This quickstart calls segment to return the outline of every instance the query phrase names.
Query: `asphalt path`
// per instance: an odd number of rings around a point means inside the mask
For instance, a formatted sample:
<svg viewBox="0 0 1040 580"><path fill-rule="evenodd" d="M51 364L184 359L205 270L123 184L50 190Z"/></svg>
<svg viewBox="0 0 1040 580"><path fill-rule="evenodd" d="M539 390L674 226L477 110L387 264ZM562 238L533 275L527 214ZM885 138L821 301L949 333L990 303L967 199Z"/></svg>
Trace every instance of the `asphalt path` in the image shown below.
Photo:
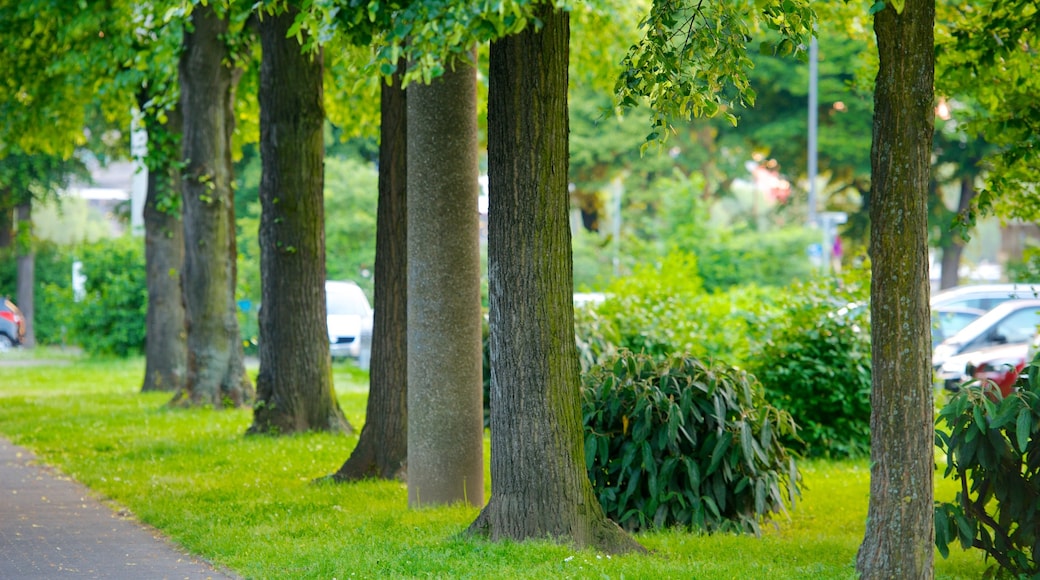
<svg viewBox="0 0 1040 580"><path fill-rule="evenodd" d="M100 500L85 486L39 463L29 450L14 445L0 436L0 579L10 580L82 578L122 579L210 579L217 580L237 578L180 549L156 530L140 523L126 510Z"/></svg>

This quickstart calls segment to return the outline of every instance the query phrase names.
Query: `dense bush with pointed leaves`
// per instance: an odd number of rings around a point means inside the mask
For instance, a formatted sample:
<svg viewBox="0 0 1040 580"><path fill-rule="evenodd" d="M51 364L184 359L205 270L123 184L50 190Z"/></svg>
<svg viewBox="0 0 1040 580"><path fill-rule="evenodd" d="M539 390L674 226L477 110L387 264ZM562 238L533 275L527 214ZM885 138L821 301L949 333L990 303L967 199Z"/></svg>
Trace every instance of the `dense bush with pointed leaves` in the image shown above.
<svg viewBox="0 0 1040 580"><path fill-rule="evenodd" d="M935 509L935 542L941 554L948 557L950 543L959 542L963 548L974 547L981 549L1003 569L1015 576L1035 578L1040 574L1040 426L1040 363L1034 359L1026 373L1028 378L1019 381L1018 390L1004 399L996 386L984 382L969 385L961 389L940 411L936 433L937 446L945 454L946 468L943 476L961 482L954 502L938 503Z"/></svg>
<svg viewBox="0 0 1040 580"><path fill-rule="evenodd" d="M611 363L584 374L582 391L586 465L598 497L609 517L628 530L679 526L710 531L734 531L759 533L761 523L785 511L798 495L800 477L793 457L781 444L781 437L794 432L792 416L765 403L761 386L748 373L722 365L709 365L688 357L678 356L659 362L649 356L627 352L620 353Z"/></svg>

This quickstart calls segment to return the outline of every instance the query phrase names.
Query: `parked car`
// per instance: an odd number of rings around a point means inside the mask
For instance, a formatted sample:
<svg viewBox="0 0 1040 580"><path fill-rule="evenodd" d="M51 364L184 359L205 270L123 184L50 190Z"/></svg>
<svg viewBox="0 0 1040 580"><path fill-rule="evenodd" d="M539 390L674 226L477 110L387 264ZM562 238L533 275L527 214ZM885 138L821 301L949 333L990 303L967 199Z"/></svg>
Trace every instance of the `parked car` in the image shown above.
<svg viewBox="0 0 1040 580"><path fill-rule="evenodd" d="M932 347L935 347L946 339L954 335L970 323L986 312L982 309L959 306L940 305L931 308L932 325Z"/></svg>
<svg viewBox="0 0 1040 580"><path fill-rule="evenodd" d="M956 306L940 306L931 308L931 331L933 348L985 313L985 310ZM852 302L832 312L829 316L843 318L851 318L859 316L869 305L865 302ZM851 328L858 333L863 330L856 323Z"/></svg>
<svg viewBox="0 0 1040 580"><path fill-rule="evenodd" d="M371 336L373 320L373 311L365 294L356 283L349 281L326 281L327 322L331 356L335 359L346 358L362 359L366 346L366 339Z"/></svg>
<svg viewBox="0 0 1040 580"><path fill-rule="evenodd" d="M998 388L1005 397L1011 393L1019 376L1026 364L1029 347L1028 343L995 346L975 351L971 351L949 358L944 366L948 370L942 377L942 385L946 390L956 392L967 382L973 380L988 381Z"/></svg>
<svg viewBox="0 0 1040 580"><path fill-rule="evenodd" d="M1008 300L1023 299L1040 299L1040 283L1008 283L1006 284L981 284L960 286L937 292L932 295L930 302L932 308L943 307L961 307L977 309L987 311Z"/></svg>
<svg viewBox="0 0 1040 580"><path fill-rule="evenodd" d="M0 298L0 352L5 351L13 347L21 344L25 334L25 321L21 312L15 304L10 300L6 298Z"/></svg>
<svg viewBox="0 0 1040 580"><path fill-rule="evenodd" d="M1037 333L1037 329L1040 324L1040 300L1012 300L1004 302L981 316L941 343L933 349L933 366L936 372L936 378L943 386L948 381L961 379L965 374L965 369L968 359L959 355L999 346L1012 345L1028 345Z"/></svg>

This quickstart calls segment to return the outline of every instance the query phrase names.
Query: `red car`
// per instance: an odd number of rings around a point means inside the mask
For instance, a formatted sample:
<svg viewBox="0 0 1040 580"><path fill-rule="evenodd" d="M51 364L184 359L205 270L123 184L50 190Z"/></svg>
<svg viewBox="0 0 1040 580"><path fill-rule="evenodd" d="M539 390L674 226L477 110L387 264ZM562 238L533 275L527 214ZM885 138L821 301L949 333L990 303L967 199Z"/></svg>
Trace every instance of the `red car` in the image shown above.
<svg viewBox="0 0 1040 580"><path fill-rule="evenodd" d="M25 321L21 312L13 302L5 298L0 298L0 353L20 344L24 338L25 332Z"/></svg>
<svg viewBox="0 0 1040 580"><path fill-rule="evenodd" d="M1026 364L1029 350L1029 344L1015 344L977 351L965 366L966 379L977 379L981 381L989 381L999 389L1003 397L1010 395L1014 390L1014 386L1019 375Z"/></svg>

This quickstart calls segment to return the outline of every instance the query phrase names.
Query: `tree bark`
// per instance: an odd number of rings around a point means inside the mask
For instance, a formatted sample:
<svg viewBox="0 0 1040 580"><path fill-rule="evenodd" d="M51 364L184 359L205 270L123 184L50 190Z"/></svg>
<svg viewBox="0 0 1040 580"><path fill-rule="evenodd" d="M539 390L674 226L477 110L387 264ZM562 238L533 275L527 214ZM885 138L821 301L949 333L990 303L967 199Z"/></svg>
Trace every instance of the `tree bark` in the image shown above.
<svg viewBox="0 0 1040 580"><path fill-rule="evenodd" d="M228 18L217 14L213 4L196 6L191 15L191 25L184 35L184 49L180 61L181 110L183 115L183 155L185 162L183 187L185 248L184 287L187 326L188 369L185 387L176 393L170 404L179 405L240 406L252 400L252 388L245 374L234 296L236 275L230 153L230 137L233 126L230 101L234 91L232 72L227 64L230 58L224 39L228 32Z"/></svg>
<svg viewBox="0 0 1040 580"><path fill-rule="evenodd" d="M871 488L865 537L857 556L856 567L862 578L932 579L934 572L934 538L933 505L934 439L931 375L927 225L927 204L934 121L933 102L934 61L933 56L934 0L907 0L901 15L889 4L874 16L880 63L875 90L875 110L872 155L871 236L872 283L871 294L872 339Z"/></svg>
<svg viewBox="0 0 1040 580"><path fill-rule="evenodd" d="M13 216L13 211L8 207L0 207L0 249L8 248L12 246L14 238L13 233L13 227L14 223ZM10 199L11 193L7 190L0 190L0 203L4 200Z"/></svg>
<svg viewBox="0 0 1040 580"><path fill-rule="evenodd" d="M31 200L26 194L26 200L18 204L16 208L16 218L18 229L16 248L16 269L17 277L16 300L25 322L25 333L21 343L24 348L33 348L36 344L34 330L34 305L35 255L32 242L32 233Z"/></svg>
<svg viewBox="0 0 1040 580"><path fill-rule="evenodd" d="M184 233L179 202L180 190L179 170L165 162L149 168L146 201L143 209L148 297L145 349L146 367L142 391L176 391L184 387L187 354L184 303L181 286L184 263ZM174 159L169 149L179 142L181 119L177 107L167 112L169 121L165 124L154 118L145 120L151 146L156 159ZM142 101L139 108L146 110Z"/></svg>
<svg viewBox="0 0 1040 580"><path fill-rule="evenodd" d="M408 463L409 507L465 501L478 506L484 503L482 360L478 194L476 70L459 59L444 75L428 85L412 85L407 100L407 237Z"/></svg>
<svg viewBox="0 0 1040 580"><path fill-rule="evenodd" d="M369 392L364 424L358 442L349 458L332 477L335 481L352 481L365 478L402 479L406 478L407 442L407 199L406 179L407 110L406 91L402 88L400 64L391 84L383 84L381 90L381 117L379 163L379 187L374 274L374 322Z"/></svg>
<svg viewBox="0 0 1040 580"><path fill-rule="evenodd" d="M262 209L259 236L261 255L261 309L259 315L259 343L260 369L257 379L257 400L249 433L284 435L310 431L350 432L351 428L339 406L333 387L326 317L324 216L323 201L323 72L322 51L305 55L295 37L286 37L298 11L290 7L281 13L265 15L261 20L260 117L262 172L259 194Z"/></svg>
<svg viewBox="0 0 1040 580"><path fill-rule="evenodd" d="M574 335L571 240L568 215L568 121L567 110L569 14L540 3L537 16L543 25L494 42L491 46L488 113L490 201L489 218L490 351L491 355L491 500L468 530L495 540L555 539L614 553L644 549L606 517L594 493L585 468L580 400L579 365Z"/></svg>
<svg viewBox="0 0 1040 580"><path fill-rule="evenodd" d="M955 287L959 284L959 268L964 248L964 243L960 236L954 235L947 246L942 248L940 289L945 289ZM956 214L961 215L970 208L970 204L975 197L977 192L974 186L975 174L970 172L961 178L960 185L960 195Z"/></svg>

